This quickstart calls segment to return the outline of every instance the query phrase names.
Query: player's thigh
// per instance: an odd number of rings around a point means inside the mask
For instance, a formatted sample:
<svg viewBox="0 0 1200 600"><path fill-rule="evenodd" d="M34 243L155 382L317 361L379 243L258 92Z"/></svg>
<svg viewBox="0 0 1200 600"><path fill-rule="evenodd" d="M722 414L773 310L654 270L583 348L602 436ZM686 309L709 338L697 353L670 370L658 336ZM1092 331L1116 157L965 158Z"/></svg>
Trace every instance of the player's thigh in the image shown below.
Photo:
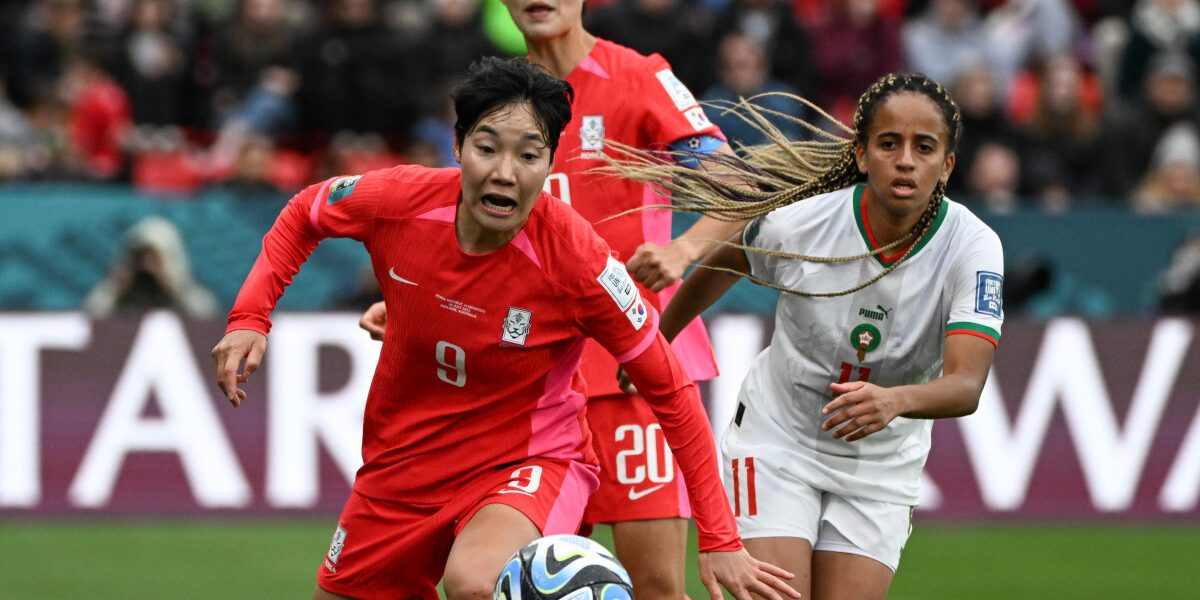
<svg viewBox="0 0 1200 600"><path fill-rule="evenodd" d="M681 473L668 446L661 427L643 398L626 395L615 395L589 398L587 417L594 449L600 465L600 486L588 501L584 522L588 524L680 518L687 519L691 514Z"/></svg>
<svg viewBox="0 0 1200 600"><path fill-rule="evenodd" d="M450 507L459 523L454 543L447 561L444 583L447 594L456 597L490 596L496 580L508 558L528 542L545 535L576 533L579 528L587 498L596 487L595 467L574 461L553 459L532 459L481 475L476 484L457 495Z"/></svg>
<svg viewBox="0 0 1200 600"><path fill-rule="evenodd" d="M814 548L813 569L813 590L816 598L885 598L899 562L901 552L911 530L912 507L890 503L826 493L823 499L822 522Z"/></svg>
<svg viewBox="0 0 1200 600"><path fill-rule="evenodd" d="M509 505L494 503L479 508L462 529L456 538L447 561L443 588L450 600L465 599L485 599L491 597L495 583L505 564L512 555L523 546L540 537L541 533L536 525L523 513Z"/></svg>
<svg viewBox="0 0 1200 600"><path fill-rule="evenodd" d="M685 570L688 521L674 518L618 522L613 524L613 538L617 557L626 568L631 576L636 596L640 600L651 600L671 598L677 599L685 596Z"/></svg>
<svg viewBox="0 0 1200 600"><path fill-rule="evenodd" d="M793 573L794 578L786 582L801 595L805 599L809 598L812 587L812 547L809 541L801 537L775 536L744 539L743 542L748 553L756 559L772 564Z"/></svg>
<svg viewBox="0 0 1200 600"><path fill-rule="evenodd" d="M453 537L453 520L438 506L423 506L385 501L366 497L352 491L339 519L317 577L318 592L313 597L390 598L437 598L436 583L440 579Z"/></svg>

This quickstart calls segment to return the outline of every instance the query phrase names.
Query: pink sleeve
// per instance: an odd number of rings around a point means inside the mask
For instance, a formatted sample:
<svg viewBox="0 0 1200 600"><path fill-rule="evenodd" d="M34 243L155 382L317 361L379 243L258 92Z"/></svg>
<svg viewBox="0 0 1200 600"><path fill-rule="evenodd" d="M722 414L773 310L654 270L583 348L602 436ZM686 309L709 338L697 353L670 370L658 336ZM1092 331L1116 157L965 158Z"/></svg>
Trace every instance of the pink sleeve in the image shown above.
<svg viewBox="0 0 1200 600"><path fill-rule="evenodd" d="M700 552L740 550L742 545L723 485L720 480L717 453L709 423L696 386L684 372L661 333L657 333L654 342L638 356L622 365L658 419L682 471L698 532Z"/></svg>

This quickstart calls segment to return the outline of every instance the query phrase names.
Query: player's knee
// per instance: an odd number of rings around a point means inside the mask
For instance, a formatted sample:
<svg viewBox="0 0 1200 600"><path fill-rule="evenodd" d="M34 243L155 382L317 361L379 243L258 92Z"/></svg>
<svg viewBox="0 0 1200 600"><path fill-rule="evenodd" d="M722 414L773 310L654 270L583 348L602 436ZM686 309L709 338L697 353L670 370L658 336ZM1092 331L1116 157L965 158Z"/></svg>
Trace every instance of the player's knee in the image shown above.
<svg viewBox="0 0 1200 600"><path fill-rule="evenodd" d="M446 596L449 600L485 600L491 598L495 584L495 578L490 578L478 572L474 572L468 568L458 568L448 567L443 579L443 585Z"/></svg>
<svg viewBox="0 0 1200 600"><path fill-rule="evenodd" d="M634 594L638 600L683 600L685 596L685 589L683 578L660 572L652 573L639 572L635 569L630 573L633 584Z"/></svg>

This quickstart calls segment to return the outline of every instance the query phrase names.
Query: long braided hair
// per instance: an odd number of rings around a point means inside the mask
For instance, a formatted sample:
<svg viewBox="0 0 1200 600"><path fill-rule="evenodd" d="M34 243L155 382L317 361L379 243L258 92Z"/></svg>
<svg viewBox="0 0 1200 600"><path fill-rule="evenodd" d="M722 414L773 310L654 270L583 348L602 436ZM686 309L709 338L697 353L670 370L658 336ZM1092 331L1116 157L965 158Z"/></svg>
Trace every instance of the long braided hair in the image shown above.
<svg viewBox="0 0 1200 600"><path fill-rule="evenodd" d="M755 97L718 105L719 109L732 113L762 132L769 141L763 145L738 148L740 155L675 153L700 162L704 168L690 168L660 153L652 153L605 141L621 158L612 162L611 169L623 176L672 192L675 202L656 207L698 213L723 221L746 221L804 199L842 189L866 180L866 175L858 171L855 154L858 144L866 148L868 131L879 108L889 96L904 92L915 92L930 98L940 110L948 135L947 154L953 152L961 134L961 116L957 106L942 85L920 73L889 74L876 81L859 99L850 128L807 100L792 95L776 93L806 105L849 136L840 137L802 119L754 105ZM854 293L878 281L905 261L936 222L946 187L939 181L932 193L927 207L912 229L898 240L863 254L839 257L801 255L736 244L732 245L765 255L818 263L840 263L871 258L907 244L905 252L877 275L849 289L831 292L800 291L780 286L746 274L736 273L754 282L787 293L808 297L833 297ZM813 140L797 141L787 139L767 117L789 120L813 133Z"/></svg>

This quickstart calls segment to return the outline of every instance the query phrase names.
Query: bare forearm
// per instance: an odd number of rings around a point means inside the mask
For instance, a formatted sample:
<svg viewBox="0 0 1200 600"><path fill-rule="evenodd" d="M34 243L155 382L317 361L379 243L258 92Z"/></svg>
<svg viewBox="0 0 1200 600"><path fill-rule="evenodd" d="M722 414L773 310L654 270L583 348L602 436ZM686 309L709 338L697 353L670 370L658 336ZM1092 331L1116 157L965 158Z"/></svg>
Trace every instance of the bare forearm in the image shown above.
<svg viewBox="0 0 1200 600"><path fill-rule="evenodd" d="M701 216L691 227L671 243L676 246L687 256L689 262L699 261L723 240L727 240L742 229L746 223L741 221L733 222L722 221L706 216Z"/></svg>
<svg viewBox="0 0 1200 600"><path fill-rule="evenodd" d="M740 249L727 246L723 246L710 253L701 264L686 277L661 316L660 329L667 340L672 340L685 326L717 300L741 278L736 274L705 268L714 266L732 269L741 273L748 272L749 268Z"/></svg>
<svg viewBox="0 0 1200 600"><path fill-rule="evenodd" d="M962 374L948 374L924 384L895 387L893 391L899 394L901 405L900 415L908 418L927 419L950 418L970 415L976 410L982 390L982 385L973 378Z"/></svg>

